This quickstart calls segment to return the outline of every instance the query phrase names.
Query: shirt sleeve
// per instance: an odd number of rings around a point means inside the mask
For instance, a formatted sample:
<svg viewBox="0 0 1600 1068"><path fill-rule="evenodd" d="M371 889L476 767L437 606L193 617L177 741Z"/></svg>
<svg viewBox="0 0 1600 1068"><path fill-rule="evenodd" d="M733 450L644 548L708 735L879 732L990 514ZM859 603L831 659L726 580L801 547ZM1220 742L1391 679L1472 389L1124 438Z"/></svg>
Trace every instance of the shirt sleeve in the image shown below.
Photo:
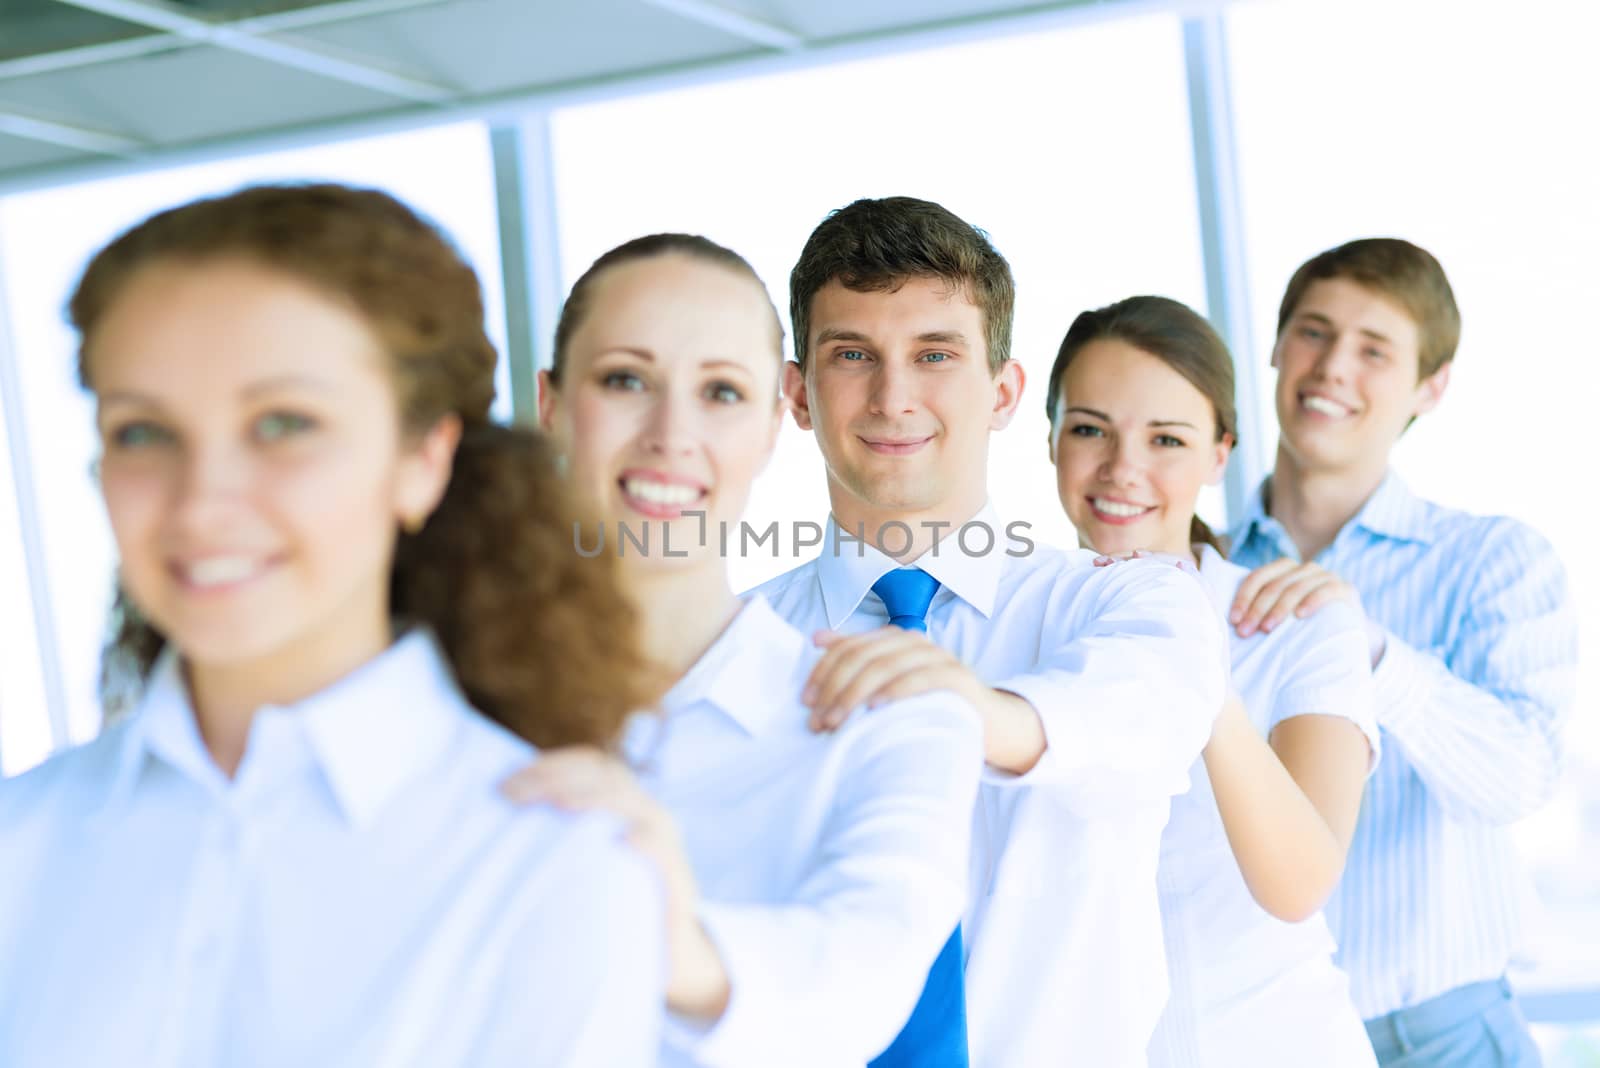
<svg viewBox="0 0 1600 1068"><path fill-rule="evenodd" d="M700 915L729 972L731 996L723 1015L709 1028L669 1019L667 1040L705 1066L813 1066L821 1064L863 1064L888 1046L910 1016L935 958L959 922L963 908L972 817L983 754L981 725L973 708L949 694L938 693L898 702L853 718L833 743L845 746L827 831L790 901L777 905L707 901Z"/></svg>
<svg viewBox="0 0 1600 1068"><path fill-rule="evenodd" d="M1421 650L1390 633L1376 675L1380 724L1406 756L1445 812L1453 818L1506 824L1532 813L1550 797L1558 782L1563 755L1562 730L1574 700L1577 657L1577 624L1564 569L1549 543L1522 523L1501 519L1486 530L1481 549L1470 568L1453 639L1439 650Z"/></svg>
<svg viewBox="0 0 1600 1068"><path fill-rule="evenodd" d="M1327 605L1307 618L1290 623L1290 630L1279 632L1292 639L1284 654L1286 659L1273 694L1264 733L1268 735L1280 722L1301 716L1320 715L1347 719L1362 731L1370 746L1369 772L1376 767L1381 745L1376 715L1375 691L1363 615L1351 604L1338 602Z"/></svg>
<svg viewBox="0 0 1600 1068"><path fill-rule="evenodd" d="M508 976L500 983L503 1005L492 1017L498 1024L471 1062L484 1068L645 1068L659 1063L663 1030L666 969L664 903L658 874L648 861L617 840L605 840L584 849L584 868L563 874L564 891L553 900L544 899L519 940L522 974ZM604 833L617 834L608 824Z"/></svg>
<svg viewBox="0 0 1600 1068"><path fill-rule="evenodd" d="M984 781L996 785L1049 785L1065 788L1067 802L1083 813L1183 793L1189 786L1189 771L1207 741L1226 694L1227 647L1221 619L1199 578L1164 561L1134 560L1096 570L1075 594L1091 600L1086 610L1054 605L1046 624L1049 636L1034 670L993 684L1028 701L1040 715L1048 748L1035 766L1020 777L986 767Z"/></svg>

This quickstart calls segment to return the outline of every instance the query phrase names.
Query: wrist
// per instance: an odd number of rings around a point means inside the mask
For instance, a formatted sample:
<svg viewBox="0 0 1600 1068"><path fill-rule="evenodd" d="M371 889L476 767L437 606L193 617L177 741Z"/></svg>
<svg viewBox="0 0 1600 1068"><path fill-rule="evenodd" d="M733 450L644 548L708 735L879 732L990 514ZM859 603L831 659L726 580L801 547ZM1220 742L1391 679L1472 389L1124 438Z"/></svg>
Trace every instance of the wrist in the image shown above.
<svg viewBox="0 0 1600 1068"><path fill-rule="evenodd" d="M983 720L986 763L1001 770L1022 775L1032 769L1042 757L1048 744L1042 723L1033 705L1023 698L1007 691L986 689L978 706Z"/></svg>
<svg viewBox="0 0 1600 1068"><path fill-rule="evenodd" d="M718 1020L726 1009L731 993L730 983L725 966L715 944L697 918L675 925L668 938L671 966L666 998L669 1009L680 1015L707 1022Z"/></svg>

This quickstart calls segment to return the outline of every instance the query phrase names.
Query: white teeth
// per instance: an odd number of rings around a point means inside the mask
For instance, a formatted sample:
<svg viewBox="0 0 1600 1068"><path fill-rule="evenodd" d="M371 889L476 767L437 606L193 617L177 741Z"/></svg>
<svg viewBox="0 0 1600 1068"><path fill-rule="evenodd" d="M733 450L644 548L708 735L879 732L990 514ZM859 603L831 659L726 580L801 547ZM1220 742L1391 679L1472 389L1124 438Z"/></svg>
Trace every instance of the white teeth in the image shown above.
<svg viewBox="0 0 1600 1068"><path fill-rule="evenodd" d="M239 582L254 575L260 568L255 558L243 556L218 556L184 565L183 571L189 583L199 587L210 587Z"/></svg>
<svg viewBox="0 0 1600 1068"><path fill-rule="evenodd" d="M1333 417L1341 417L1350 414L1350 409L1321 397L1313 395L1305 395L1302 399L1303 406L1308 410Z"/></svg>
<svg viewBox="0 0 1600 1068"><path fill-rule="evenodd" d="M627 479L624 484L625 491L630 495L646 502L671 506L691 504L700 498L702 491L687 485L662 483L638 479Z"/></svg>
<svg viewBox="0 0 1600 1068"><path fill-rule="evenodd" d="M1115 517L1130 518L1138 516L1147 511L1146 507L1097 498L1092 501L1095 509L1103 513Z"/></svg>

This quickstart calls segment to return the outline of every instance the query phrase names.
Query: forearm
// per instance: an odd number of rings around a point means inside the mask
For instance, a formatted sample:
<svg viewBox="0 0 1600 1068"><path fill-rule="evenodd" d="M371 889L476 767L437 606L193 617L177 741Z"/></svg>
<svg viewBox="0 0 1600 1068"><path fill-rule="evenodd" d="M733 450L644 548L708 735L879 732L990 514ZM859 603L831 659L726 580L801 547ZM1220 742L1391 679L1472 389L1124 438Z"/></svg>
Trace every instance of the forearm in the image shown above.
<svg viewBox="0 0 1600 1068"><path fill-rule="evenodd" d="M1561 676L1571 672L1560 664L1529 664L1515 684L1507 680L1503 696L1452 674L1444 662L1389 635L1383 660L1375 674L1380 721L1447 813L1455 818L1506 824L1531 814L1547 800L1558 783L1561 763L1560 701L1543 695L1561 690Z"/></svg>
<svg viewBox="0 0 1600 1068"><path fill-rule="evenodd" d="M1262 908L1279 919L1296 923L1316 913L1336 887L1344 866L1346 846L1292 776L1267 741L1260 736L1245 716L1223 715L1204 754L1206 768L1231 849L1251 895Z"/></svg>

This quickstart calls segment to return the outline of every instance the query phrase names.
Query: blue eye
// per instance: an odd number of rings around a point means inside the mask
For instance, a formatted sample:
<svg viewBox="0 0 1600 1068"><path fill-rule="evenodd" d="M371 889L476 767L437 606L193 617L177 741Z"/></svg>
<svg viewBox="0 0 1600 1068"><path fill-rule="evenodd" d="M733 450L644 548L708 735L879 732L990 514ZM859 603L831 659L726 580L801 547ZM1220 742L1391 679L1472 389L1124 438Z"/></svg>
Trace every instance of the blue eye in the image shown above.
<svg viewBox="0 0 1600 1068"><path fill-rule="evenodd" d="M1374 348L1369 348L1364 351L1364 355L1375 360L1387 359L1387 353L1382 350Z"/></svg>
<svg viewBox="0 0 1600 1068"><path fill-rule="evenodd" d="M926 354L922 359L926 362L935 363L947 362L952 358L949 353L941 352L934 352Z"/></svg>
<svg viewBox="0 0 1600 1068"><path fill-rule="evenodd" d="M1301 327L1299 332L1302 337L1308 340L1320 340L1324 336L1322 331L1314 327Z"/></svg>
<svg viewBox="0 0 1600 1068"><path fill-rule="evenodd" d="M300 414L289 412L274 412L263 415L256 420L254 427L255 437L259 440L271 442L280 440L306 432L315 425L313 420Z"/></svg>
<svg viewBox="0 0 1600 1068"><path fill-rule="evenodd" d="M836 354L838 359L854 362L859 362L867 359L866 354L859 350L841 350Z"/></svg>
<svg viewBox="0 0 1600 1068"><path fill-rule="evenodd" d="M625 391L642 391L645 387L643 380L636 374L626 371L613 371L602 376L601 384L604 388Z"/></svg>
<svg viewBox="0 0 1600 1068"><path fill-rule="evenodd" d="M1183 440L1171 435L1162 434L1155 437L1155 443L1165 448L1182 448L1187 446Z"/></svg>
<svg viewBox="0 0 1600 1068"><path fill-rule="evenodd" d="M1086 438L1103 436L1103 431L1099 428L1092 425L1084 424L1072 426L1069 431L1072 435Z"/></svg>
<svg viewBox="0 0 1600 1068"><path fill-rule="evenodd" d="M744 393L736 387L726 382L717 382L708 386L706 392L707 397L721 404L733 404L741 402L745 399Z"/></svg>
<svg viewBox="0 0 1600 1068"><path fill-rule="evenodd" d="M123 424L114 428L108 436L111 443L116 449L135 449L169 443L173 438L168 430L154 423L146 421L136 421Z"/></svg>

